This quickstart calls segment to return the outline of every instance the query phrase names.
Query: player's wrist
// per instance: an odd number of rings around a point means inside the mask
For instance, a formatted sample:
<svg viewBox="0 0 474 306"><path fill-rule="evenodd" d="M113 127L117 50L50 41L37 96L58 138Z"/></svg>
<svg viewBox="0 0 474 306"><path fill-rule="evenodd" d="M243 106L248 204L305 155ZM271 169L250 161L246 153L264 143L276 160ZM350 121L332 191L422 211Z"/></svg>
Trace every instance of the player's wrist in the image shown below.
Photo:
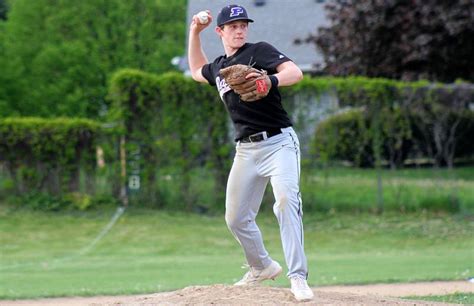
<svg viewBox="0 0 474 306"><path fill-rule="evenodd" d="M278 87L279 82L278 78L274 75L269 75L269 78L271 82L272 87L274 88Z"/></svg>

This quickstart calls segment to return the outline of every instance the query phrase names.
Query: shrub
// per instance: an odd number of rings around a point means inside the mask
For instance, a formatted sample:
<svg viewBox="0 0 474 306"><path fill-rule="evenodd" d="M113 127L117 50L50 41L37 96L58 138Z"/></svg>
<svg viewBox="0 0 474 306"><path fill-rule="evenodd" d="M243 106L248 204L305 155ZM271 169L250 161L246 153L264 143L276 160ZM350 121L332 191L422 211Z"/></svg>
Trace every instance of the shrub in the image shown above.
<svg viewBox="0 0 474 306"><path fill-rule="evenodd" d="M316 129L313 145L313 152L325 160L337 160L348 161L355 166L360 167L373 166L375 161L373 148L374 136L370 129L370 118L363 109L354 109L331 116L319 124ZM434 156L434 152L429 149L436 146L435 135L429 133L434 130L435 122L423 120L418 113L405 114L394 112L389 120L394 121L389 124L390 129L384 129L380 130L382 159L385 163L400 168L408 157ZM456 149L452 151L454 157L439 156L438 163L445 165L445 158L459 158L472 157L474 146L470 139L474 132L474 115L470 110L461 112L451 112L447 114L447 124L451 126L458 126L456 134L454 138Z"/></svg>
<svg viewBox="0 0 474 306"><path fill-rule="evenodd" d="M93 178L96 162L96 146L102 131L99 123L85 119L63 118L50 119L36 118L5 118L0 120L0 161L5 164L10 178L13 182L13 192L17 195L32 192L45 192L59 197L62 193L79 191L81 168L85 173L88 190L92 191L94 187Z"/></svg>

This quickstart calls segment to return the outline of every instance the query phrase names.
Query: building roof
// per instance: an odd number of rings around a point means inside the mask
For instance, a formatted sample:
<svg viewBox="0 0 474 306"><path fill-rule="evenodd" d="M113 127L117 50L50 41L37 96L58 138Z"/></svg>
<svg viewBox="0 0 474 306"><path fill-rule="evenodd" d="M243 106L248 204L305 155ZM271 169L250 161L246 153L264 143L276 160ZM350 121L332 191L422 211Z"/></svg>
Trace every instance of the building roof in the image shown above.
<svg viewBox="0 0 474 306"><path fill-rule="evenodd" d="M249 25L248 42L267 41L290 58L305 72L314 71L317 65L324 65L323 57L313 44L295 44L295 39L303 39L316 32L317 28L328 24L324 9L325 0L237 0L233 1L215 0L188 0L187 25L191 23L192 16L202 10L210 10L214 19L212 24L201 33L201 40L204 51L210 62L224 53L222 43L214 30L217 16L221 8L230 4L242 5L247 10L249 17L255 21Z"/></svg>

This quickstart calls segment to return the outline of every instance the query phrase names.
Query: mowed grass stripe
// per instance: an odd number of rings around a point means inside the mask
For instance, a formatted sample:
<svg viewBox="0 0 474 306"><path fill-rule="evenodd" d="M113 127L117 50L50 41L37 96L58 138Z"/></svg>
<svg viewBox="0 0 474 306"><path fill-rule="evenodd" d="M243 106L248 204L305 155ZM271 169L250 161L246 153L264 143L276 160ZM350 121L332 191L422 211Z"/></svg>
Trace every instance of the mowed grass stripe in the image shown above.
<svg viewBox="0 0 474 306"><path fill-rule="evenodd" d="M149 293L174 289L196 284L232 283L242 276L245 271L241 267L245 260L240 247L227 229L222 215L210 217L191 214L136 210L131 209L125 213L108 235L89 253L82 256L73 256L83 247L88 244L107 223L113 213L95 212L76 214L59 214L24 211L13 212L2 209L0 215L0 267L19 265L14 268L0 271L0 297L4 299L52 296ZM444 214L386 214L381 216L366 214L306 214L304 218L305 224L305 242L310 269L309 283L313 285L346 284L405 281L465 279L473 273L474 225L470 219ZM284 264L278 227L275 216L263 212L258 219L268 249L274 258ZM287 287L288 281L284 276L272 284Z"/></svg>

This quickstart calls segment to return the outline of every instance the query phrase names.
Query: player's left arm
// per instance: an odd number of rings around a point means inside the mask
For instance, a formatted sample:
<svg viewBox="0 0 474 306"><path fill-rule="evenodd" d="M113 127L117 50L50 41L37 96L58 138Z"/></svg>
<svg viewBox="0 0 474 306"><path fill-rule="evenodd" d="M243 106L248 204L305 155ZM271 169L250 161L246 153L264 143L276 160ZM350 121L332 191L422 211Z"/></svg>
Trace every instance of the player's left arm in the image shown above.
<svg viewBox="0 0 474 306"><path fill-rule="evenodd" d="M273 75L278 78L278 86L289 86L297 83L303 79L303 74L300 68L292 61L285 61L277 66L276 69L277 73Z"/></svg>

